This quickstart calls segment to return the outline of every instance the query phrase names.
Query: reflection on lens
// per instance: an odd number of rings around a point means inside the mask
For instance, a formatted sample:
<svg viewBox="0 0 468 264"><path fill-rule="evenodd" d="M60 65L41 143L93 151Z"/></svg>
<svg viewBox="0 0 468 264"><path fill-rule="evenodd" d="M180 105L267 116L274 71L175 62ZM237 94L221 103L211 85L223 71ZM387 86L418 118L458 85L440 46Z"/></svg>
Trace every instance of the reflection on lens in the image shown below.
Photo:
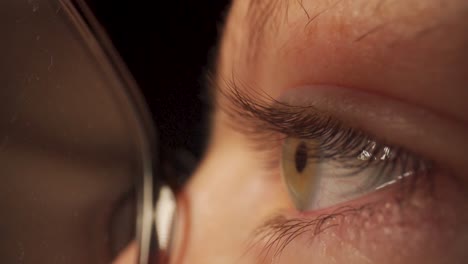
<svg viewBox="0 0 468 264"><path fill-rule="evenodd" d="M83 1L49 0L19 1L14 0L1 0L0 5L0 50L2 54L0 62L0 175L2 182L0 186L0 263L45 263L90 264L111 263L118 251L135 239L135 209L136 196L143 185L143 174L150 178L153 168L154 147L153 132L147 118L147 112L130 78L117 59L99 27L89 30L89 25L96 25L83 4L77 12L75 4Z"/></svg>

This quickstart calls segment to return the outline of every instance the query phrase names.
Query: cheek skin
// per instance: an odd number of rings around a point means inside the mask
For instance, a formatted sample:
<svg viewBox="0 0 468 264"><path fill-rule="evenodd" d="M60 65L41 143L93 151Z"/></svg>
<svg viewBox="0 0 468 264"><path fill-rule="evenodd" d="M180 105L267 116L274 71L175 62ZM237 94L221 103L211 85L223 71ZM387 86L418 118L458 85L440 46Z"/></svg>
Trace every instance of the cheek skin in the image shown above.
<svg viewBox="0 0 468 264"><path fill-rule="evenodd" d="M444 175L437 175L435 192L430 194L425 191L416 191L404 200L397 199L389 193L383 193L377 202L350 213L345 212L324 222L322 226L323 231L316 235L311 231L303 233L295 239L282 251L280 256L275 256L275 248L269 252L269 256L261 255L263 259L276 259L277 263L402 263L462 263L468 256L465 246L468 240L466 223L468 219L468 207L465 202L466 196L462 190L458 191L454 181ZM312 219L323 213L306 213L307 217Z"/></svg>

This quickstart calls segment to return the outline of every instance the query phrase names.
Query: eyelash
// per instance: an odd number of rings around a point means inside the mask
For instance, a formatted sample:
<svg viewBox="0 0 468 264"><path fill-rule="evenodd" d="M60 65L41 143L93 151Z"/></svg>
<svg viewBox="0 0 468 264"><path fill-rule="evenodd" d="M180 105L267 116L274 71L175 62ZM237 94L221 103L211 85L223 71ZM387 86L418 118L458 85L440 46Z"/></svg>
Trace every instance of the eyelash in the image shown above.
<svg viewBox="0 0 468 264"><path fill-rule="evenodd" d="M281 215L275 216L258 228L255 231L247 249L247 253L263 240L267 238L267 242L258 255L259 259L263 259L259 262L264 264L269 255L273 259L278 258L286 247L297 237L308 232L312 233L312 238L318 235L328 229L337 226L337 222L345 217L354 216L361 214L365 211L371 213L373 204L367 204L358 208L347 206L340 207L333 212L328 214L323 214L313 219L299 218L288 219Z"/></svg>
<svg viewBox="0 0 468 264"><path fill-rule="evenodd" d="M217 89L221 96L220 100L216 100L220 109L229 116L229 125L249 138L253 148L257 151L265 153L268 158L266 168L277 172L281 155L281 142L286 138L291 137L320 142L320 157L309 157L313 160L322 159L337 161L352 167L355 173L374 165L372 161L359 163L346 164L346 161L355 160L362 151L371 142L377 142L377 148L373 153L379 153L385 148L390 148L393 154L391 159L384 163L380 171L395 172L398 168L402 174L409 171L416 172L407 185L400 184L400 194L407 196L413 192L417 183L427 183L428 190L432 191L433 180L428 177L432 175L433 163L400 147L389 144L384 144L375 137L346 125L328 113L319 110L311 106L292 106L276 100L263 92L257 92L244 84L233 80L225 81L226 90ZM300 218L287 219L281 215L274 217L263 225L255 232L253 242L269 237L268 241L261 254L265 256L273 249L275 257L279 256L284 248L296 237L311 230L314 236L335 224L328 225L329 220L367 210L371 210L373 206L369 203L359 208L344 206L329 214L320 215L312 219L304 217ZM379 173L372 182L371 186L383 181L386 173ZM403 200L407 197L397 198Z"/></svg>
<svg viewBox="0 0 468 264"><path fill-rule="evenodd" d="M433 166L430 162L400 147L389 144L385 144L380 140L361 131L345 125L329 114L309 106L293 106L278 101L264 93L254 92L256 90L248 87L239 87L235 81L226 82L227 91L219 90L226 101L220 100L219 108L229 115L229 126L247 136L254 150L266 152L269 159L266 163L270 169L277 169L279 165L281 142L289 137L320 142L318 152L313 149L309 153L320 153L320 156L309 155L310 161L323 160L341 162L346 168L353 169L355 173L374 165L373 160L369 158L368 162L355 163L346 163L356 159L359 154L372 143L377 143L373 153L382 153L386 147L392 151L392 158L385 162L381 170L395 172L397 168L401 174L408 171L425 172L416 174L414 178L428 174ZM379 179L376 175L376 183L385 179ZM250 95L247 91L254 93Z"/></svg>

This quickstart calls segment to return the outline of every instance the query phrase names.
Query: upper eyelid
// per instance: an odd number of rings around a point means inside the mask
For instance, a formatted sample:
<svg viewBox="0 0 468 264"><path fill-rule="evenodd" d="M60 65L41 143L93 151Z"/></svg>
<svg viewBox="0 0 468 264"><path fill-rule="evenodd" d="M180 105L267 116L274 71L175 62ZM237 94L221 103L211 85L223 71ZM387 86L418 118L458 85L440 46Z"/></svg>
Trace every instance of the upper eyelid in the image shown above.
<svg viewBox="0 0 468 264"><path fill-rule="evenodd" d="M309 158L313 160L321 159L345 162L349 168L357 172L370 165L371 161L357 163L349 162L357 159L359 153L367 147L370 141L377 142L375 153L379 153L385 147L389 148L394 154L398 153L398 160L403 159L415 166L420 165L429 166L431 162L423 159L397 146L387 144L376 137L364 133L358 129L347 126L335 118L330 116L311 106L300 106L290 105L276 100L265 94L263 100L255 99L244 93L234 86L230 92L222 94L234 105L224 112L231 113L231 122L236 130L242 132L251 139L257 149L273 150L273 154L281 144L271 144L272 139L296 138L320 142L316 149L311 151ZM277 155L271 155L275 157L269 163L278 165ZM312 154L317 152L318 156ZM276 133L281 133L279 137ZM405 165L403 169L408 169Z"/></svg>
<svg viewBox="0 0 468 264"><path fill-rule="evenodd" d="M452 147L468 146L467 129L462 123L456 121L443 118L438 115L393 99L379 96L357 90L326 87L322 89L317 88L309 89L314 95L305 96L315 98L315 101L311 100L311 105L324 113L330 112L334 116L358 129L366 132L371 135L377 135L386 142L403 147L434 162L454 174L465 175L467 170L466 165L466 157L459 151L442 151ZM229 107L228 111L237 112L238 116L233 116L229 118L239 118L252 121L262 121L253 114L256 110L267 110L269 105L265 102L279 102L266 93L248 86L236 79L226 79L224 85L216 88L220 95L216 100L220 109ZM240 110L241 105L253 107L249 113ZM304 106L292 104L292 109L299 109ZM427 144L430 139L431 145Z"/></svg>

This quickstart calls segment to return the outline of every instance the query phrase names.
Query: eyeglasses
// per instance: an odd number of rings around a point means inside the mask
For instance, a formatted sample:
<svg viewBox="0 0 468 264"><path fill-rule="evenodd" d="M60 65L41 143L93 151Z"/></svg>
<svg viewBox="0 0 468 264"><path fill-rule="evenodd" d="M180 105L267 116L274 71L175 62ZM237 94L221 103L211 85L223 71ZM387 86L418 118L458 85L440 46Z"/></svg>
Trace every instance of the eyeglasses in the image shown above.
<svg viewBox="0 0 468 264"><path fill-rule="evenodd" d="M137 87L104 33L82 0L5 0L0 2L0 32L2 36L0 70L0 183L0 263L109 263L136 236L139 246L139 264L165 262L158 254L169 246L172 219L175 209L174 197L171 190L163 179L156 132Z"/></svg>

